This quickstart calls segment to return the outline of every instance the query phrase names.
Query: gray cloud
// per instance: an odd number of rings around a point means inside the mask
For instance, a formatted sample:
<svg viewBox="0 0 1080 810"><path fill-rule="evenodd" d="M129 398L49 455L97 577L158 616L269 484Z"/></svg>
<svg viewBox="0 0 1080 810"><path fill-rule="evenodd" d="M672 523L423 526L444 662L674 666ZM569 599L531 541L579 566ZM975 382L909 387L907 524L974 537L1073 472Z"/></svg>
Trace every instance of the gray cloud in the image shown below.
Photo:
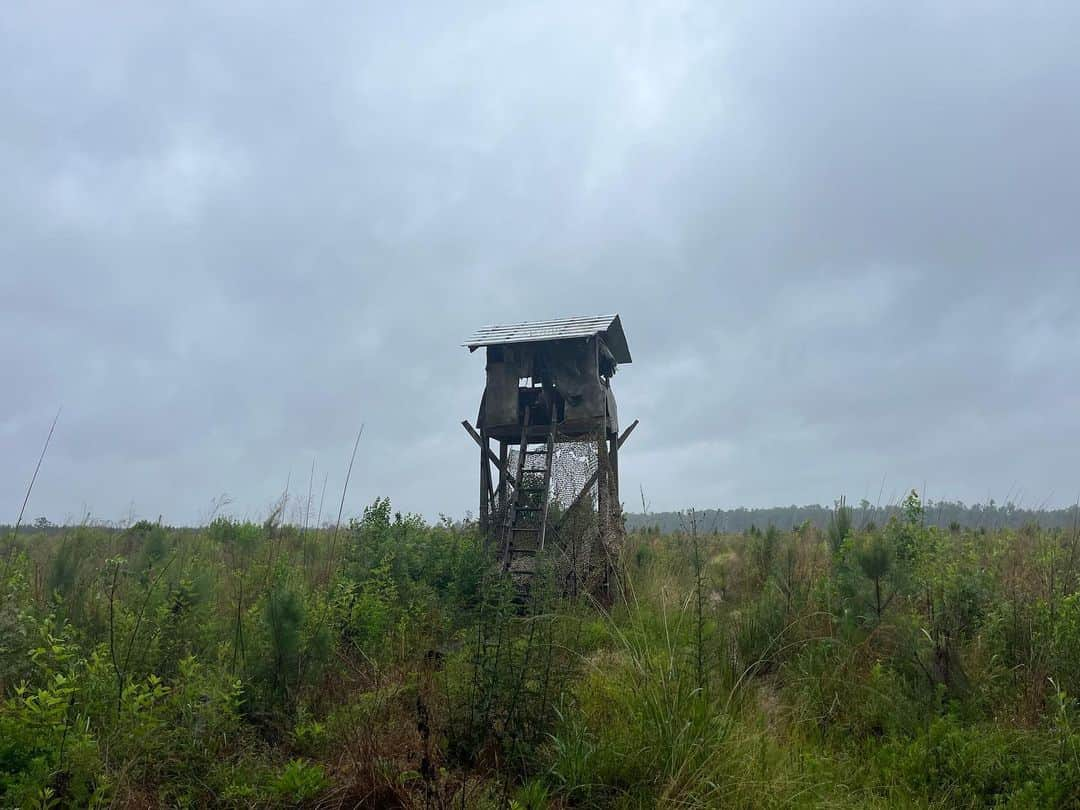
<svg viewBox="0 0 1080 810"><path fill-rule="evenodd" d="M304 492L313 457L336 500L355 430L366 424L348 508L382 494L429 516L475 509L474 454L457 421L475 416L483 362L457 346L465 333L483 323L619 310L636 360L616 378L622 414L643 420L623 459L626 500L642 485L653 507L760 505L868 497L924 486L933 497L1072 502L1080 485L1073 471L1079 347L1080 61L1075 45L1080 16L1073 5L824 4L808 10L761 2L727 7L710 4L427 5L397 10L211 4L102 11L41 4L0 20L0 166L8 191L0 200L0 340L6 384L0 407L0 490L13 518L57 404L65 408L29 509L32 514L158 515L179 523L198 519L224 491L238 514L259 515L285 486Z"/></svg>

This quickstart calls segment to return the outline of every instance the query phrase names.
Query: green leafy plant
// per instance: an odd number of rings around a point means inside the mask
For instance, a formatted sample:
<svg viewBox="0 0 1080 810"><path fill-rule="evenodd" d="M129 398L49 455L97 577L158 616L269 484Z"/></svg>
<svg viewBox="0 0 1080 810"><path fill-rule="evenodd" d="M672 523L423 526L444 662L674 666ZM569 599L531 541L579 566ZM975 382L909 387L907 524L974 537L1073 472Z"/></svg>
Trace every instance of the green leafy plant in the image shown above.
<svg viewBox="0 0 1080 810"><path fill-rule="evenodd" d="M319 765L307 762L301 759L292 759L286 765L271 785L272 792L280 798L297 802L304 802L315 798L327 788L329 783L323 770Z"/></svg>

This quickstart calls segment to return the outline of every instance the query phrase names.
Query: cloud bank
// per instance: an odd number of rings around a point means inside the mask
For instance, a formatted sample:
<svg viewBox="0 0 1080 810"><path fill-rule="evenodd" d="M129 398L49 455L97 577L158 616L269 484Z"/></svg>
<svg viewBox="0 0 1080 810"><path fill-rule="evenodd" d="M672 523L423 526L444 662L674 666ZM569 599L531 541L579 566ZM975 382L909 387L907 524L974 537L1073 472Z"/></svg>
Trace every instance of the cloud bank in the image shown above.
<svg viewBox="0 0 1080 810"><path fill-rule="evenodd" d="M355 432L365 424L346 512L385 493L403 510L458 516L475 507L475 449L457 422L476 415L484 362L457 344L479 324L619 311L636 361L615 378L622 416L642 421L622 457L624 498L634 506L641 488L654 509L894 498L913 486L935 497L1061 505L1076 500L1080 274L1080 13L1074 5L832 3L799 10L784 2L743 4L421 4L403 7L214 4L114 9L38 4L0 19L0 171L0 335L5 383L0 412L2 520L13 520L56 407L64 410L28 510L31 516L158 516L179 524L199 520L223 492L238 515L260 516L286 485L305 496L314 460L316 494L328 475L328 504L337 499Z"/></svg>

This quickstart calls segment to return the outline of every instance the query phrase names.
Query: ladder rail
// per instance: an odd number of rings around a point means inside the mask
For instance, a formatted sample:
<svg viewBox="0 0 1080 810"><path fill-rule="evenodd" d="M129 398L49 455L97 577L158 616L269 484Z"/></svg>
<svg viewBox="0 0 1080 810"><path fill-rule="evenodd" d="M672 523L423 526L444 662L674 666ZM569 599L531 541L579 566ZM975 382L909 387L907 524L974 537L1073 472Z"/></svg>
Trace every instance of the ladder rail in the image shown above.
<svg viewBox="0 0 1080 810"><path fill-rule="evenodd" d="M516 466L516 486L507 506L503 529L503 550L502 567L505 572L511 571L516 557L534 557L544 551L549 510L555 442L557 429L556 421L557 407L552 398L549 415L549 426L543 449L530 450L528 445L538 443L529 439L531 409L527 409L523 418L523 425ZM539 517L536 525L518 526L521 516L530 514ZM543 466L539 468L526 467L527 458L543 457ZM525 475L542 474L542 485L530 486ZM531 545L519 545L516 538L531 538ZM522 570L516 573L532 576L535 570ZM529 500L529 496L538 496L540 500L536 502Z"/></svg>

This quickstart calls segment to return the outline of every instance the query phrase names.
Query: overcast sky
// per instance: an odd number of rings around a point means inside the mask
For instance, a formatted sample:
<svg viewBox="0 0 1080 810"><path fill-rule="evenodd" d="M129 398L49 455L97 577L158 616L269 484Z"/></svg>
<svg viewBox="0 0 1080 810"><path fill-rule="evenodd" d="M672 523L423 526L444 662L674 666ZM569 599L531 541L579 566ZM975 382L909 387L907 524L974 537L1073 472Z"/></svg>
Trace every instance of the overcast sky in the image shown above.
<svg viewBox="0 0 1080 810"><path fill-rule="evenodd" d="M187 524L206 517L213 498L228 494L233 515L260 517L286 485L305 496L314 459L316 497L327 474L327 513L335 511L354 436L365 423L345 513L386 494L403 510L459 517L476 508L476 453L459 420L476 417L484 360L458 345L478 325L581 314L621 313L634 359L614 380L622 418L642 420L621 458L626 506L672 509L891 499L913 486L936 498L1071 504L1080 492L1080 3L739 3L333 4L23 4L0 15L0 496L0 522L13 522L56 408L63 408L26 517L146 517Z"/></svg>

